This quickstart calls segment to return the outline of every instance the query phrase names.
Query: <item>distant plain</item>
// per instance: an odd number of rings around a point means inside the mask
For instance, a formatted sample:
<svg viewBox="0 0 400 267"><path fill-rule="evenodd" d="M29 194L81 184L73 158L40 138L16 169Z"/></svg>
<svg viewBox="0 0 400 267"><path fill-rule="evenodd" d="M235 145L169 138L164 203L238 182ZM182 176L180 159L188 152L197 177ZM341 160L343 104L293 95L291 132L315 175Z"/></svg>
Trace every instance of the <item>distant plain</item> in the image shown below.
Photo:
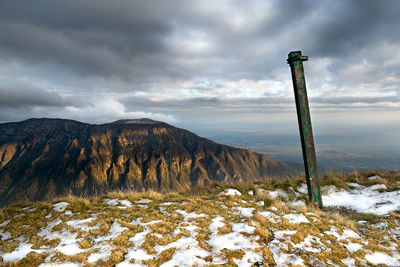
<svg viewBox="0 0 400 267"><path fill-rule="evenodd" d="M399 170L400 166L400 132L393 127L388 129L382 128L373 128L348 130L340 133L324 133L320 134L314 130L314 136L318 163L327 168L353 170L378 169L391 170ZM270 133L266 130L206 130L200 129L195 132L200 135L220 143L232 146L239 147L266 154L275 160L301 163L302 159L300 139L298 132L288 133Z"/></svg>

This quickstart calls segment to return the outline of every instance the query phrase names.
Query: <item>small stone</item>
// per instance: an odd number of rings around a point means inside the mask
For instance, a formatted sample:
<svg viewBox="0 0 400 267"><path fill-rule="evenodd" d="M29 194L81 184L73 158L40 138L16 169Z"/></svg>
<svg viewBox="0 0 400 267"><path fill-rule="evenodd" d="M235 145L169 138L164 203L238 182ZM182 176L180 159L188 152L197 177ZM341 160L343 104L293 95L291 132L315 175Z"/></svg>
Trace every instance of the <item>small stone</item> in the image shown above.
<svg viewBox="0 0 400 267"><path fill-rule="evenodd" d="M309 260L310 266L317 267L324 267L327 265L324 262L317 258L313 256L309 256Z"/></svg>
<svg viewBox="0 0 400 267"><path fill-rule="evenodd" d="M387 222L380 222L373 225L375 226L375 227L382 230L386 229L388 226Z"/></svg>

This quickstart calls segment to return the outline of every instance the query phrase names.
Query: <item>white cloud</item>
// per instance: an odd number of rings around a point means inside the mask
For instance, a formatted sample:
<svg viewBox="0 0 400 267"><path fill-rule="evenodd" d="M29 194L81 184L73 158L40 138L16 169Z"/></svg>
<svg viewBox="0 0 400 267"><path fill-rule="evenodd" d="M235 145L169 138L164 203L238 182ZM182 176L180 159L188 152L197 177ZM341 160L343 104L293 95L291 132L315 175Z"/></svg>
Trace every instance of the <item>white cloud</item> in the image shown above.
<svg viewBox="0 0 400 267"><path fill-rule="evenodd" d="M172 123L178 122L173 116L161 113L144 112L139 110L135 111L127 111L125 105L112 98L113 97L105 96L103 97L99 97L92 99L91 103L82 107L69 106L58 112L60 116L61 115L70 118L82 121L86 121L98 123L104 123L122 119L148 118L162 121Z"/></svg>

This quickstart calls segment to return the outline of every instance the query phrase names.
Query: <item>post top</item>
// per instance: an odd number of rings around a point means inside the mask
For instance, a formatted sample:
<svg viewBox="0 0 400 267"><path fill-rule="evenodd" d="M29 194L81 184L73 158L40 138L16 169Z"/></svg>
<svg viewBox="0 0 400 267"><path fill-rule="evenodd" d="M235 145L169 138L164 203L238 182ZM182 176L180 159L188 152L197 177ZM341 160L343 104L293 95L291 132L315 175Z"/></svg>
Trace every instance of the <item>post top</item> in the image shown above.
<svg viewBox="0 0 400 267"><path fill-rule="evenodd" d="M302 61L306 61L308 60L308 56L303 56L301 53L301 51L291 51L288 55L287 63L290 64L291 64L291 62L300 60Z"/></svg>

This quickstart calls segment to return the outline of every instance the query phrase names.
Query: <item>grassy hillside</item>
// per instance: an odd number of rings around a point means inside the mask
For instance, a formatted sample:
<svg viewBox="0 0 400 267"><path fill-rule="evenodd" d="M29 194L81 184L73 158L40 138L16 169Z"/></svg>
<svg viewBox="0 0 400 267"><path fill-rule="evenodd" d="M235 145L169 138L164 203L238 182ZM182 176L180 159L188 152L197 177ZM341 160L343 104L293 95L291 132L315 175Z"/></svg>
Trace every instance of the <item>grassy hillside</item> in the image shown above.
<svg viewBox="0 0 400 267"><path fill-rule="evenodd" d="M216 266L220 265L239 266L284 266L288 265L337 266L385 264L395 266L400 265L400 172L356 174L345 176L331 174L322 179L322 191L326 207L323 211L308 206L305 182L304 178L283 181L272 179L256 184L226 185L216 184L183 193L162 194L153 192L137 193L110 193L107 197L87 199L68 197L49 203L44 202L19 204L6 207L0 210L0 266L50 266L67 262L71 266ZM345 206L337 207L331 198L335 198ZM368 209L374 213L359 212ZM352 201L352 197L361 201ZM386 199L382 202L379 197Z"/></svg>

